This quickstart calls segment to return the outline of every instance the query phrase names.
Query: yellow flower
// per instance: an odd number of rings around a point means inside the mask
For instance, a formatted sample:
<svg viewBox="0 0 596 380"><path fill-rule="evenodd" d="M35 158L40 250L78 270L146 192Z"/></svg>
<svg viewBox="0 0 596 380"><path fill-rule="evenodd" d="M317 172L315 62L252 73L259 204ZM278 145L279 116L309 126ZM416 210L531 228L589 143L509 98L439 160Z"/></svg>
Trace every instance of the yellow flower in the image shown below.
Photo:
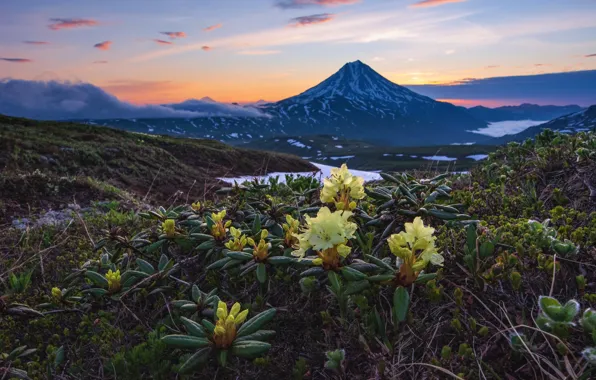
<svg viewBox="0 0 596 380"><path fill-rule="evenodd" d="M283 224L284 236L284 242L287 247L293 247L297 242L297 238L293 235L298 232L299 228L300 222L292 217L289 213L286 217L286 223Z"/></svg>
<svg viewBox="0 0 596 380"><path fill-rule="evenodd" d="M211 228L211 233L213 237L217 240L221 241L225 240L226 236L227 228L231 225L231 221L223 222L226 215L226 210L223 210L218 213L212 213L211 218L215 224Z"/></svg>
<svg viewBox="0 0 596 380"><path fill-rule="evenodd" d="M108 290L111 294L112 293L118 292L121 288L121 280L120 269L115 272L114 272L110 269L107 273L105 277L107 278L108 282Z"/></svg>
<svg viewBox="0 0 596 380"><path fill-rule="evenodd" d="M200 211L201 207L201 203L197 201L197 202L192 203L191 207L193 211L197 211L196 212Z"/></svg>
<svg viewBox="0 0 596 380"><path fill-rule="evenodd" d="M166 236L171 237L175 236L176 235L175 222L173 219L166 219L162 224L162 229Z"/></svg>
<svg viewBox="0 0 596 380"><path fill-rule="evenodd" d="M242 234L241 230L234 228L236 227L230 227L230 235L233 237L224 245L232 251L242 251L248 243L248 240L246 236Z"/></svg>
<svg viewBox="0 0 596 380"><path fill-rule="evenodd" d="M344 258L349 255L351 248L346 245L348 240L352 239L357 228L357 225L349 220L352 213L348 211L336 211L332 213L327 207L323 207L319 211L316 217L312 218L306 215L306 226L301 234L294 234L298 241L297 249L291 255L302 258L305 256L307 250L311 249L317 252L320 260L314 261L315 265L322 265L327 269L338 269L340 262L340 257Z"/></svg>
<svg viewBox="0 0 596 380"><path fill-rule="evenodd" d="M265 239L267 238L268 234L268 230L262 229L260 236L260 240L257 245L253 239L249 238L249 242L253 247L253 255L256 261L260 262L265 260L268 256L268 251L271 246L269 242L268 244Z"/></svg>
<svg viewBox="0 0 596 380"><path fill-rule="evenodd" d="M430 227L426 227L420 217L416 217L413 223L406 223L405 226L406 231L391 235L387 240L391 252L398 258L399 274L397 281L399 285L407 286L414 282L421 271L427 267L429 263L440 266L443 265L444 259L442 255L438 253L435 245L434 228Z"/></svg>
<svg viewBox="0 0 596 380"><path fill-rule="evenodd" d="M53 297L57 299L61 299L62 295L62 291L57 287L53 287L51 290L51 293Z"/></svg>
<svg viewBox="0 0 596 380"><path fill-rule="evenodd" d="M214 331L213 339L217 348L227 348L231 346L236 336L237 327L241 325L246 319L248 314L248 310L241 311L241 307L239 303L234 304L228 313L227 305L223 301L219 301L216 313L216 325Z"/></svg>
<svg viewBox="0 0 596 380"><path fill-rule="evenodd" d="M325 178L323 184L324 185L320 195L320 198L323 203L333 203L338 210L353 210L357 205L354 200L362 199L365 197L364 186L364 179L361 177L353 176L349 171L345 163L339 168L335 168L331 169L331 175L329 178Z"/></svg>

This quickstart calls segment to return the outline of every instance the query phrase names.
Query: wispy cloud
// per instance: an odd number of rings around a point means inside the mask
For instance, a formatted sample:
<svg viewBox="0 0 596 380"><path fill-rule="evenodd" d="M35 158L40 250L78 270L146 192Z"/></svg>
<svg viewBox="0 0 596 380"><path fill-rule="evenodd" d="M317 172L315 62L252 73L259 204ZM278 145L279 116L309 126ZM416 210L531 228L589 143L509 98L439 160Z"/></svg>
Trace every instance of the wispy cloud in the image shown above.
<svg viewBox="0 0 596 380"><path fill-rule="evenodd" d="M372 58L373 63L374 62L378 62L385 61L385 58L383 57L376 56Z"/></svg>
<svg viewBox="0 0 596 380"><path fill-rule="evenodd" d="M93 64L106 64L109 62L106 60L96 60L98 61L94 61Z"/></svg>
<svg viewBox="0 0 596 380"><path fill-rule="evenodd" d="M236 54L243 55L271 55L278 54L282 51L278 50L242 50L244 51L240 51Z"/></svg>
<svg viewBox="0 0 596 380"><path fill-rule="evenodd" d="M455 53L456 51L452 49L448 49L450 50L446 50L445 53L447 55L451 55Z"/></svg>
<svg viewBox="0 0 596 380"><path fill-rule="evenodd" d="M67 18L52 18L50 20L51 24L47 27L52 30L71 29L73 28L95 26L99 25L98 21L91 19Z"/></svg>
<svg viewBox="0 0 596 380"><path fill-rule="evenodd" d="M585 55L585 58L596 57L596 54L587 54L589 55Z"/></svg>
<svg viewBox="0 0 596 380"><path fill-rule="evenodd" d="M320 24L325 23L330 21L334 19L335 15L328 13L324 13L322 14L318 14L298 17L294 18L289 21L289 26L294 27L299 27Z"/></svg>
<svg viewBox="0 0 596 380"><path fill-rule="evenodd" d="M362 0L278 0L275 5L279 8L286 9L291 9L302 8L312 6L332 6L345 5L357 3Z"/></svg>
<svg viewBox="0 0 596 380"><path fill-rule="evenodd" d="M161 34L166 35L171 39L184 38L186 37L186 33L184 32L160 32Z"/></svg>
<svg viewBox="0 0 596 380"><path fill-rule="evenodd" d="M23 58L0 58L0 60L1 60L14 63L28 63L33 62L32 60Z"/></svg>
<svg viewBox="0 0 596 380"><path fill-rule="evenodd" d="M158 44L165 45L173 45L173 42L168 41L159 39L154 39L152 40Z"/></svg>
<svg viewBox="0 0 596 380"><path fill-rule="evenodd" d="M497 65L488 65L490 66L486 66L485 69L491 69L498 68L501 66Z"/></svg>
<svg viewBox="0 0 596 380"><path fill-rule="evenodd" d="M209 51L213 49L212 47L205 45L200 48L204 51Z"/></svg>
<svg viewBox="0 0 596 380"><path fill-rule="evenodd" d="M223 26L220 22L219 24L212 25L205 28L203 30L207 32L210 32L220 28Z"/></svg>
<svg viewBox="0 0 596 380"><path fill-rule="evenodd" d="M468 0L421 0L411 5L411 7L430 7L442 5L450 3L455 3L464 2Z"/></svg>
<svg viewBox="0 0 596 380"><path fill-rule="evenodd" d="M96 48L100 50L109 50L111 46L112 42L113 41L102 41L104 42L96 43L94 46L94 48Z"/></svg>
<svg viewBox="0 0 596 380"><path fill-rule="evenodd" d="M538 63L534 64L535 67L537 67L550 66L550 64Z"/></svg>
<svg viewBox="0 0 596 380"><path fill-rule="evenodd" d="M33 45L47 45L51 43L44 41L43 41L23 41L24 44Z"/></svg>

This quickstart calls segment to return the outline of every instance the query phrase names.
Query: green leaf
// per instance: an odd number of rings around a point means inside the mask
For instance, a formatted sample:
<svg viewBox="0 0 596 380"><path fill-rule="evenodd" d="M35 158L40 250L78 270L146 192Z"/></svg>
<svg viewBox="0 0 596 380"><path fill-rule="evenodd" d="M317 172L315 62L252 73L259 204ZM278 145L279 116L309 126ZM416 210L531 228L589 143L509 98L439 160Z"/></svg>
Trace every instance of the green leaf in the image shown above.
<svg viewBox="0 0 596 380"><path fill-rule="evenodd" d="M208 250L214 247L216 243L215 240L209 240L200 244L196 249L199 250Z"/></svg>
<svg viewBox="0 0 596 380"><path fill-rule="evenodd" d="M205 241L214 240L213 236L211 235L199 233L194 233L190 234L191 239L192 238L201 241Z"/></svg>
<svg viewBox="0 0 596 380"><path fill-rule="evenodd" d="M325 271L322 267L318 267L318 266L306 270L302 272L301 272L300 276L302 277L315 276L323 274Z"/></svg>
<svg viewBox="0 0 596 380"><path fill-rule="evenodd" d="M207 271L208 270L220 269L226 264L233 259L226 257L224 258L219 260L206 267Z"/></svg>
<svg viewBox="0 0 596 380"><path fill-rule="evenodd" d="M142 259L138 258L136 259L136 263L141 271L149 275L153 274L155 271L155 269L152 264Z"/></svg>
<svg viewBox="0 0 596 380"><path fill-rule="evenodd" d="M258 214L255 214L255 217L253 221L252 227L252 231L253 235L257 235L261 230L261 221L260 214L256 213Z"/></svg>
<svg viewBox="0 0 596 380"><path fill-rule="evenodd" d="M402 322L406 320L406 318L409 306L410 298L408 291L403 287L400 286L395 290L393 298L393 310L394 316L397 322Z"/></svg>
<svg viewBox="0 0 596 380"><path fill-rule="evenodd" d="M194 303L188 303L181 306L180 307L181 310L187 312L194 312L198 310L198 305Z"/></svg>
<svg viewBox="0 0 596 380"><path fill-rule="evenodd" d="M243 263L245 261L232 259L226 263L225 264L222 268L222 270L225 270L239 265Z"/></svg>
<svg viewBox="0 0 596 380"><path fill-rule="evenodd" d="M379 267L386 270L394 272L394 268L388 263L374 256L368 254L364 255L373 263Z"/></svg>
<svg viewBox="0 0 596 380"><path fill-rule="evenodd" d="M358 293L359 293L364 290L370 286L370 283L366 280L359 280L361 281L349 282L345 288L344 293L346 295L352 295Z"/></svg>
<svg viewBox="0 0 596 380"><path fill-rule="evenodd" d="M191 356L186 361L180 368L179 371L181 373L188 373L196 369L206 362L208 358L211 351L211 347L206 347L197 351Z"/></svg>
<svg viewBox="0 0 596 380"><path fill-rule="evenodd" d="M144 278L151 276L145 272L133 270L129 270L124 273L128 275L128 276ZM124 277L124 274L123 275Z"/></svg>
<svg viewBox="0 0 596 380"><path fill-rule="evenodd" d="M237 337L245 336L253 333L259 330L264 324L268 322L273 318L276 313L276 309L274 308L262 312L252 318L243 324L237 332Z"/></svg>
<svg viewBox="0 0 596 380"><path fill-rule="evenodd" d="M569 323L573 321L579 312L580 308L580 307L579 303L575 300L570 300L563 306L564 320L562 321Z"/></svg>
<svg viewBox="0 0 596 380"><path fill-rule="evenodd" d="M280 256L272 256L267 259L267 262L273 265L280 265L293 263L297 260L296 259L292 257Z"/></svg>
<svg viewBox="0 0 596 380"><path fill-rule="evenodd" d="M433 209L429 210L428 209L428 214L434 217L436 217L443 220L454 220L458 218L458 214L455 214L439 210Z"/></svg>
<svg viewBox="0 0 596 380"><path fill-rule="evenodd" d="M250 260L254 258L252 254L244 252L241 252L231 251L226 253L226 256L232 259L244 261Z"/></svg>
<svg viewBox="0 0 596 380"><path fill-rule="evenodd" d="M159 240L156 242L151 244L145 248L145 250L147 253L151 253L157 250L164 244L165 244L166 240Z"/></svg>
<svg viewBox="0 0 596 380"><path fill-rule="evenodd" d="M255 341L264 341L268 340L272 338L276 335L276 331L272 330L260 330L256 332L242 337L236 338L236 342L244 341L248 340Z"/></svg>
<svg viewBox="0 0 596 380"><path fill-rule="evenodd" d="M108 282L107 278L102 275L98 273L93 271L87 270L85 274L85 276L91 280L95 285L107 288L108 286Z"/></svg>
<svg viewBox="0 0 596 380"><path fill-rule="evenodd" d="M197 337L206 337L206 333L203 327L198 323L192 320L185 317L180 317L181 322L183 323L186 329L190 335Z"/></svg>
<svg viewBox="0 0 596 380"><path fill-rule="evenodd" d="M371 263L361 262L355 262L351 264L348 267L364 273L368 273L375 272L379 271L379 267L376 265Z"/></svg>
<svg viewBox="0 0 596 380"><path fill-rule="evenodd" d="M26 371L20 369L14 368L8 368L5 373L7 376L8 374L7 379L17 378L18 379L27 380L31 380Z"/></svg>
<svg viewBox="0 0 596 380"><path fill-rule="evenodd" d="M337 296L341 290L341 284L339 276L335 273L335 272L332 271L328 272L328 278L330 282L333 291Z"/></svg>
<svg viewBox="0 0 596 380"><path fill-rule="evenodd" d="M236 356L249 359L255 358L260 356L267 352L272 346L268 343L257 341L235 341L231 349L232 353Z"/></svg>
<svg viewBox="0 0 596 380"><path fill-rule="evenodd" d="M62 363L63 362L65 357L64 346L61 346L56 350L53 365L54 368L58 368Z"/></svg>
<svg viewBox="0 0 596 380"><path fill-rule="evenodd" d="M374 282L381 282L390 281L394 279L395 275L393 274L387 274L385 275L378 275L370 276L366 279L369 281Z"/></svg>
<svg viewBox="0 0 596 380"><path fill-rule="evenodd" d="M160 272L165 270L170 262L170 261L166 255L162 254L159 261L158 265L158 269Z"/></svg>
<svg viewBox="0 0 596 380"><path fill-rule="evenodd" d="M209 345L210 341L207 339L193 336L185 335L167 335L162 338L161 341L170 346L183 349L196 349L205 347Z"/></svg>
<svg viewBox="0 0 596 380"><path fill-rule="evenodd" d="M420 284L426 284L427 282L432 280L436 278L438 274L434 273L423 273L425 274L420 274L416 280L415 279L415 283Z"/></svg>
<svg viewBox="0 0 596 380"><path fill-rule="evenodd" d="M488 241L480 245L479 249L479 253L480 257L484 259L492 256L495 250L495 246L492 242Z"/></svg>
<svg viewBox="0 0 596 380"><path fill-rule="evenodd" d="M218 352L218 363L223 367L225 367L227 363L228 350L222 350Z"/></svg>
<svg viewBox="0 0 596 380"><path fill-rule="evenodd" d="M191 289L191 293L192 299L195 303L199 304L201 303L202 293L200 290L200 288L195 284L194 283Z"/></svg>
<svg viewBox="0 0 596 380"><path fill-rule="evenodd" d="M367 275L357 270L350 267L342 267L340 270L344 278L349 281L358 281L366 279Z"/></svg>
<svg viewBox="0 0 596 380"><path fill-rule="evenodd" d="M267 276L267 269L265 264L263 263L258 263L257 266L256 271L256 275L259 282L259 283L263 284L266 282Z"/></svg>
<svg viewBox="0 0 596 380"><path fill-rule="evenodd" d="M210 321L206 319L203 319L201 322L201 323L209 333L213 333L215 328L215 325Z"/></svg>

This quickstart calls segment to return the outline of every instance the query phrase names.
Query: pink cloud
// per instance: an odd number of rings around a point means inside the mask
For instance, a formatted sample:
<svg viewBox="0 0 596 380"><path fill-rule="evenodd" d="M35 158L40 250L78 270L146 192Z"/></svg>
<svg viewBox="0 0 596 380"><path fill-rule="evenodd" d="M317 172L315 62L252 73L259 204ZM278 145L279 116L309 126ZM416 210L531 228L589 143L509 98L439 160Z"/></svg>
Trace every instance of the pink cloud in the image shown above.
<svg viewBox="0 0 596 380"><path fill-rule="evenodd" d="M33 62L32 60L23 58L0 58L0 60L1 60L14 63L28 63Z"/></svg>
<svg viewBox="0 0 596 380"><path fill-rule="evenodd" d="M99 43L98 43L93 46L96 48L102 50L109 50L111 46L112 42L113 41L104 41Z"/></svg>
<svg viewBox="0 0 596 380"><path fill-rule="evenodd" d="M105 60L97 60L99 61L94 61L93 64L106 64L109 62Z"/></svg>
<svg viewBox="0 0 596 380"><path fill-rule="evenodd" d="M357 3L362 0L277 0L276 6L283 9L302 8L310 6L330 6L347 5Z"/></svg>
<svg viewBox="0 0 596 380"><path fill-rule="evenodd" d="M44 41L43 41L23 41L24 44L35 45L47 45L51 43Z"/></svg>
<svg viewBox="0 0 596 380"><path fill-rule="evenodd" d="M204 51L208 51L212 50L212 47L208 46L203 46L200 48Z"/></svg>
<svg viewBox="0 0 596 380"><path fill-rule="evenodd" d="M171 39L181 38L185 38L186 37L186 33L184 32L160 32L161 34L166 35Z"/></svg>
<svg viewBox="0 0 596 380"><path fill-rule="evenodd" d="M290 20L289 26L296 27L308 26L313 25L325 23L333 20L335 16L334 14L324 13L322 14L316 14L314 15L297 17Z"/></svg>
<svg viewBox="0 0 596 380"><path fill-rule="evenodd" d="M455 3L464 2L468 0L421 0L416 3L411 5L411 7L430 7L442 5L450 3Z"/></svg>
<svg viewBox="0 0 596 380"><path fill-rule="evenodd" d="M585 58L596 57L596 54L587 54L589 55L585 55Z"/></svg>
<svg viewBox="0 0 596 380"><path fill-rule="evenodd" d="M164 45L170 45L174 44L172 42L159 39L154 39L153 41L159 44Z"/></svg>
<svg viewBox="0 0 596 380"><path fill-rule="evenodd" d="M221 28L223 26L220 22L219 24L209 26L203 29L204 31L209 32L213 31L214 30Z"/></svg>
<svg viewBox="0 0 596 380"><path fill-rule="evenodd" d="M87 26L95 26L100 25L98 21L90 19L84 19L62 18L53 18L49 20L53 23L49 25L48 24L48 28L52 30L69 29Z"/></svg>

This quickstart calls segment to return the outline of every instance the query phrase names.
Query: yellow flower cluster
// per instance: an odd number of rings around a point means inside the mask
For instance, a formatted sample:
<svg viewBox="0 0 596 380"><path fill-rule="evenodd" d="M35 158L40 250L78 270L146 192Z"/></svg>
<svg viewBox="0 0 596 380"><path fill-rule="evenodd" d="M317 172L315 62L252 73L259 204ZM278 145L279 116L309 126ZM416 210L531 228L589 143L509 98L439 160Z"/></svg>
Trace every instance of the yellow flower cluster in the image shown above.
<svg viewBox="0 0 596 380"><path fill-rule="evenodd" d="M316 265L322 265L326 270L339 268L341 258L347 257L351 251L350 247L346 245L348 240L352 239L357 228L357 225L349 220L353 212L348 211L336 211L332 213L327 207L323 207L319 211L316 217L312 218L306 215L306 226L302 233L293 235L298 239L297 249L291 254L302 259L309 249L316 251L318 258L312 261Z"/></svg>
<svg viewBox="0 0 596 380"><path fill-rule="evenodd" d="M361 177L353 176L349 171L345 163L339 168L331 169L331 176L324 179L324 185L319 199L324 203L334 203L338 210L353 210L356 206L356 202L353 200L359 200L365 198L364 185L364 179Z"/></svg>
<svg viewBox="0 0 596 380"><path fill-rule="evenodd" d="M444 261L443 256L437 252L435 245L434 228L430 227L426 227L420 217L416 217L413 223L405 223L405 231L392 235L387 239L391 252L398 258L399 276L397 279L398 285L406 286L412 284L416 279L421 271L430 263L435 265L442 266Z"/></svg>
<svg viewBox="0 0 596 380"><path fill-rule="evenodd" d="M201 203L197 201L197 202L192 203L191 206L192 210L196 212L197 212L201 210Z"/></svg>
<svg viewBox="0 0 596 380"><path fill-rule="evenodd" d="M241 307L239 303L234 304L228 313L227 304L219 300L216 316L217 317L216 324L214 331L213 340L217 348L223 349L230 347L236 336L237 327L243 323L246 319L248 314L248 310L241 311Z"/></svg>
<svg viewBox="0 0 596 380"><path fill-rule="evenodd" d="M295 219L289 214L286 217L286 223L283 224L284 236L284 242L287 247L292 247L298 243L297 238L293 235L299 231L299 225L300 225L299 221Z"/></svg>
<svg viewBox="0 0 596 380"><path fill-rule="evenodd" d="M107 273L105 277L107 278L108 282L108 290L110 293L114 293L118 292L121 288L121 278L120 269L115 272L114 272L110 269Z"/></svg>
<svg viewBox="0 0 596 380"><path fill-rule="evenodd" d="M248 238L243 234L242 234L241 230L234 227L230 227L230 231L231 239L224 244L229 250L234 251L242 251L248 243Z"/></svg>
<svg viewBox="0 0 596 380"><path fill-rule="evenodd" d="M217 240L222 241L226 239L227 228L231 225L231 221L223 222L226 215L226 210L223 210L218 213L211 213L211 217L214 223L214 224L211 228L211 232L213 237Z"/></svg>
<svg viewBox="0 0 596 380"><path fill-rule="evenodd" d="M175 222L173 219L166 219L162 224L162 229L164 234L168 237L173 237L176 235L176 231Z"/></svg>
<svg viewBox="0 0 596 380"><path fill-rule="evenodd" d="M270 247L270 244L266 242L265 238L266 239L268 235L268 230L262 229L260 236L260 240L257 245L252 238L248 238L248 242L253 246L253 255L257 261L261 262L268 258L268 251Z"/></svg>

